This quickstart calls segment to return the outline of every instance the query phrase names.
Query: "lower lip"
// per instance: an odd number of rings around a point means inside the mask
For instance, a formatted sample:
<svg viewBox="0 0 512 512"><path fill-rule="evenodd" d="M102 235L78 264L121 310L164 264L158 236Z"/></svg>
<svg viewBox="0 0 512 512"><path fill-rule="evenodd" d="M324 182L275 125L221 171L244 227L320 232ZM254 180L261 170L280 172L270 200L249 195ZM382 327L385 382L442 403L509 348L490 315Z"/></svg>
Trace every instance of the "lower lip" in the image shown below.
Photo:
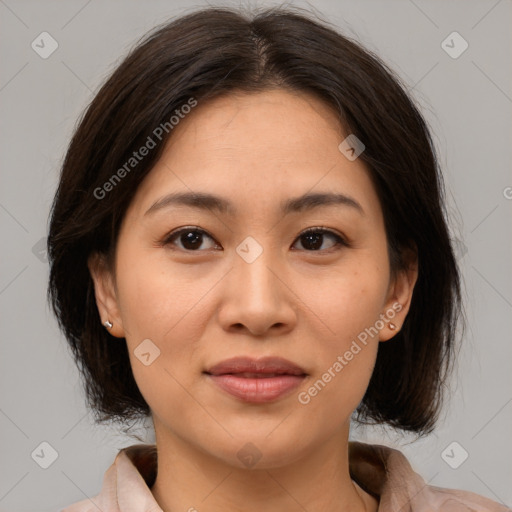
<svg viewBox="0 0 512 512"><path fill-rule="evenodd" d="M283 375L265 378L251 378L241 377L231 374L226 374L222 375L210 375L213 381L223 390L233 396L247 402L260 403L270 402L286 395L292 390L299 386L303 381L306 376Z"/></svg>

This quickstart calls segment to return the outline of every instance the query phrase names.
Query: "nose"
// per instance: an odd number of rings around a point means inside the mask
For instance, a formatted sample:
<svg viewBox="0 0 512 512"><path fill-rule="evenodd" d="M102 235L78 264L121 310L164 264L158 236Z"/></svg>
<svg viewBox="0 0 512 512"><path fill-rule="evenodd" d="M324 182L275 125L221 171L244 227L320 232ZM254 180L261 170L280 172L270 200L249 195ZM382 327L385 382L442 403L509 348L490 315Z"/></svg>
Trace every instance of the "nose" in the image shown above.
<svg viewBox="0 0 512 512"><path fill-rule="evenodd" d="M263 251L257 259L249 263L237 254L234 259L234 266L223 281L222 300L218 315L222 326L226 331L237 332L245 332L255 336L269 337L283 334L293 329L296 323L296 309L294 303L297 299L292 290L293 286L288 282L286 269L271 256L270 251Z"/></svg>

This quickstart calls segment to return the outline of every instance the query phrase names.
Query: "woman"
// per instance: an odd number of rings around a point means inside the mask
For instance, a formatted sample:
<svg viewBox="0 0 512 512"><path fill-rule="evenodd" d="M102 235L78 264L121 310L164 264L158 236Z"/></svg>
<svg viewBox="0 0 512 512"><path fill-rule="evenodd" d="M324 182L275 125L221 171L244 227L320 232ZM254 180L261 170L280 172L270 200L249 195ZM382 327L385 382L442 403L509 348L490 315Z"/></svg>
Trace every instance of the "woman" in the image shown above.
<svg viewBox="0 0 512 512"><path fill-rule="evenodd" d="M49 292L53 307L84 377L88 401L100 421L129 421L150 416L154 425L156 445L137 444L121 450L107 473L99 496L67 507L65 511L287 510L352 511L508 510L503 506L476 494L427 486L398 450L348 441L351 418L426 435L433 430L442 402L441 390L451 367L460 308L459 276L447 229L441 177L427 125L397 78L379 59L325 25L288 10L272 9L250 19L228 9L203 9L176 20L148 35L117 68L88 108L70 143L52 210L48 247L51 266Z"/></svg>

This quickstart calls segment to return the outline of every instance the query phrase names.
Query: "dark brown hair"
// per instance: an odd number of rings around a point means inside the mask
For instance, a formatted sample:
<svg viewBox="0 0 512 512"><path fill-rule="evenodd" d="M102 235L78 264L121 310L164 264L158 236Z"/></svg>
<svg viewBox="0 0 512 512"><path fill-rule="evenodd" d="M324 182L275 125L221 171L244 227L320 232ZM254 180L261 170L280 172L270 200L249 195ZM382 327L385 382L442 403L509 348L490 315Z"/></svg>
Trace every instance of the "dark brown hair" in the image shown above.
<svg viewBox="0 0 512 512"><path fill-rule="evenodd" d="M59 185L52 207L48 241L50 268L48 296L83 377L89 406L94 410L98 423L110 420L124 422L149 416L150 410L139 391L132 374L126 344L119 345L102 326L95 301L93 284L86 262L91 253L104 254L112 266L120 224L138 186L155 165L172 130L165 130L153 149L109 189L104 199L97 193L151 136L192 98L199 103L236 91L256 92L275 87L309 93L324 101L338 116L347 133L355 134L366 146L360 157L368 167L383 209L392 272L404 267L403 251L411 247L418 251L419 273L408 316L392 342L380 344L376 364L366 393L357 411L357 419L364 423L375 422L422 434L432 431L441 408L443 387L452 365L457 322L461 308L459 274L447 228L443 186L434 146L425 121L398 78L377 56L323 22L292 9L273 8L252 15L225 8L204 8L156 28L131 51L97 93L76 128L63 163Z"/></svg>

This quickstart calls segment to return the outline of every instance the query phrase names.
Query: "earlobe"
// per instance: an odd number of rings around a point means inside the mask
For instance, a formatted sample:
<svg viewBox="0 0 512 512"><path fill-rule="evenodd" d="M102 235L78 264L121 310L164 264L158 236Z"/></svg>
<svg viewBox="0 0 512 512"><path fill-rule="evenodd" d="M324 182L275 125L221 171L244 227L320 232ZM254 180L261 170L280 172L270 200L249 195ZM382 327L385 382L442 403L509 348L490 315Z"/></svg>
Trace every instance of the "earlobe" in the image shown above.
<svg viewBox="0 0 512 512"><path fill-rule="evenodd" d="M398 315L402 310L401 303L395 302L391 308L386 309L381 317L385 318L384 324L382 329L380 329L379 337L379 341L387 341L393 338L400 330L401 322ZM399 310L398 314L395 310ZM404 316L405 319L406 312Z"/></svg>
<svg viewBox="0 0 512 512"><path fill-rule="evenodd" d="M102 254L94 253L88 259L87 265L93 281L96 301L101 323L113 337L125 338L125 335L117 301L117 297L113 281L112 273L106 263L105 258Z"/></svg>
<svg viewBox="0 0 512 512"><path fill-rule="evenodd" d="M417 251L408 248L402 255L404 263L404 267L396 272L389 287L388 296L383 314L386 319L384 328L380 331L379 340L386 341L394 337L400 330L409 311L414 289L418 276L418 268Z"/></svg>

